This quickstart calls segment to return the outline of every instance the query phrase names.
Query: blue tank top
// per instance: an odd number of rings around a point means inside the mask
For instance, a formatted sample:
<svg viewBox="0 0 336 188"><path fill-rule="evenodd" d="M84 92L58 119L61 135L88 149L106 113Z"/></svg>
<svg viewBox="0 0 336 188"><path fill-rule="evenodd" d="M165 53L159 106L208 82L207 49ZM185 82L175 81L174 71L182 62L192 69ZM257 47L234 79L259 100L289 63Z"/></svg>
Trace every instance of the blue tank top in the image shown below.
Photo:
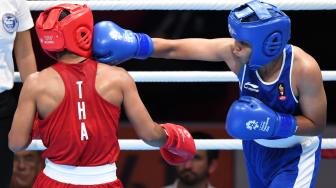
<svg viewBox="0 0 336 188"><path fill-rule="evenodd" d="M300 114L299 105L298 101L293 92L291 85L291 78L293 59L294 54L293 53L291 45L287 45L283 51L284 56L280 72L277 79L271 82L267 82L263 81L261 77L258 73L258 71L251 70L247 68L247 65L244 65L241 69L238 76L239 80L240 88L240 96L252 96L257 98L277 112L288 113L294 115Z"/></svg>
<svg viewBox="0 0 336 188"><path fill-rule="evenodd" d="M273 139L242 140L244 154L246 161L250 184L252 188L269 187L313 187L315 181L320 159L321 136L300 136L294 135L287 138ZM278 76L273 82L267 82L263 81L257 71L249 70L245 64L241 69L238 75L241 93L241 96L252 96L262 101L274 110L278 112L296 115L302 115L298 100L294 94L291 85L294 54L292 45L287 45L283 52L283 62Z"/></svg>

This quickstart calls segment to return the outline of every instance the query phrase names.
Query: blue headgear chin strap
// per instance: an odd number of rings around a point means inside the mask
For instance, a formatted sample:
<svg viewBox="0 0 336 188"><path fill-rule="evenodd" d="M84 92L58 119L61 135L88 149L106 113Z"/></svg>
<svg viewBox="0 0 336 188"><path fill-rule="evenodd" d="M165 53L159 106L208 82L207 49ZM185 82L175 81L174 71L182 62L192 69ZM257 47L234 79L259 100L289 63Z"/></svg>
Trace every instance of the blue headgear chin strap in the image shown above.
<svg viewBox="0 0 336 188"><path fill-rule="evenodd" d="M291 27L290 18L283 12L273 5L258 1L259 0L254 0L242 5L239 7L232 10L228 17L228 26L231 37L239 41L248 43L252 48L252 52L248 66L250 69L257 70L278 57L282 52L289 40Z"/></svg>

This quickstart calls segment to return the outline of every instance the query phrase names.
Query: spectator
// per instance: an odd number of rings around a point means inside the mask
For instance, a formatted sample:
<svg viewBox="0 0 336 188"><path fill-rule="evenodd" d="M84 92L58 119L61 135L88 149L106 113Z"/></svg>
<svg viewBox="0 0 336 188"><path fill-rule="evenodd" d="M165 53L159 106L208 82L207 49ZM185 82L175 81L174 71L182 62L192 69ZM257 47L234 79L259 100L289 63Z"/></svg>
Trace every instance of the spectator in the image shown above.
<svg viewBox="0 0 336 188"><path fill-rule="evenodd" d="M176 167L177 174L177 178L173 184L163 187L166 188L215 188L210 184L209 179L210 175L215 171L218 165L218 157L219 153L218 150L198 150L194 158L183 164ZM191 133L194 139L213 139L213 137L207 133L201 132L196 131Z"/></svg>
<svg viewBox="0 0 336 188"><path fill-rule="evenodd" d="M20 151L14 154L13 173L11 181L10 188L31 188L38 173L43 169L44 165L44 163L42 159L41 154L39 151Z"/></svg>

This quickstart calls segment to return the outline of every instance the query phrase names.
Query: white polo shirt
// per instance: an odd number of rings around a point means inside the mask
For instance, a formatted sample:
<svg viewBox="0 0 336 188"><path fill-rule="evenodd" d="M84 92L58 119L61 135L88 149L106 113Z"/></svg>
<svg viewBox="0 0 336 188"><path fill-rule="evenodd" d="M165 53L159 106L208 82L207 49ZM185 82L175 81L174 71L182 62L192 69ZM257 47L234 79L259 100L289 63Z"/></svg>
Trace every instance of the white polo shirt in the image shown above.
<svg viewBox="0 0 336 188"><path fill-rule="evenodd" d="M14 66L12 53L13 49L16 32L26 31L34 26L34 23L26 0L1 0L0 13L0 17L1 21L0 26L0 93L6 90L12 89L14 82Z"/></svg>

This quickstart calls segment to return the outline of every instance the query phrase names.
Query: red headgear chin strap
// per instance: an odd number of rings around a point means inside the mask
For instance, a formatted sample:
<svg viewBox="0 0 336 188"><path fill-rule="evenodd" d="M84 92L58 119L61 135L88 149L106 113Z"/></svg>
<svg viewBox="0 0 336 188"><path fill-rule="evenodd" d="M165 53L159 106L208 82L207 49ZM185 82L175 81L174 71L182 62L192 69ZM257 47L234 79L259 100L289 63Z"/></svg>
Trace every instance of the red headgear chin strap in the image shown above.
<svg viewBox="0 0 336 188"><path fill-rule="evenodd" d="M38 18L36 22L36 31L41 45L43 49L47 54L53 58L56 57L52 54L55 52L60 52L65 50L65 49L76 54L87 58L91 56L91 49L93 29L93 17L92 12L86 5L68 4L61 4L50 8L41 13ZM70 14L62 18L64 19L59 20L60 14L65 10Z"/></svg>

